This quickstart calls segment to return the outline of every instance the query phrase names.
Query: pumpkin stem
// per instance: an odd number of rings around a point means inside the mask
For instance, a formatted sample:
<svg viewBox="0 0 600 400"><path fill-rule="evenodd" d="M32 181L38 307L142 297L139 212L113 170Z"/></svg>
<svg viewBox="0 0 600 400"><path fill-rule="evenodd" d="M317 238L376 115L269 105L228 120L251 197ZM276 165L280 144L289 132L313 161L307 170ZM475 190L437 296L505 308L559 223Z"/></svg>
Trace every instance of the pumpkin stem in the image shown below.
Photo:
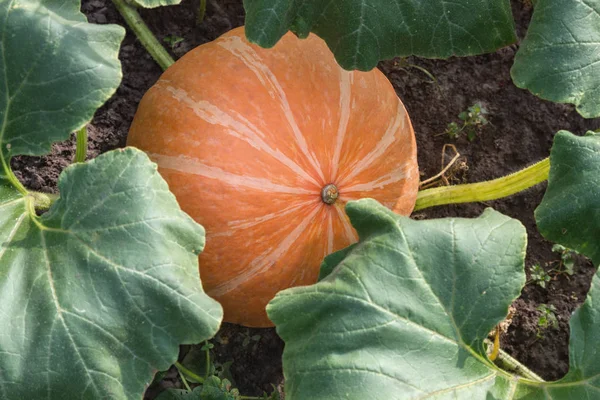
<svg viewBox="0 0 600 400"><path fill-rule="evenodd" d="M144 22L137 11L137 9L126 0L112 0L119 12L123 17L132 31L133 31L142 44L160 66L164 70L165 70L174 63L174 60L157 39Z"/></svg>
<svg viewBox="0 0 600 400"><path fill-rule="evenodd" d="M337 187L333 184L327 184L327 185L323 187L321 191L321 195L322 201L326 204L330 205L335 203L339 196L339 192Z"/></svg>
<svg viewBox="0 0 600 400"><path fill-rule="evenodd" d="M509 196L527 189L548 179L550 167L550 160L547 158L541 161L515 173L499 178L493 180L469 184L446 186L423 190L418 192L417 199L414 210L416 211L431 207L449 204L453 204L494 200Z"/></svg>

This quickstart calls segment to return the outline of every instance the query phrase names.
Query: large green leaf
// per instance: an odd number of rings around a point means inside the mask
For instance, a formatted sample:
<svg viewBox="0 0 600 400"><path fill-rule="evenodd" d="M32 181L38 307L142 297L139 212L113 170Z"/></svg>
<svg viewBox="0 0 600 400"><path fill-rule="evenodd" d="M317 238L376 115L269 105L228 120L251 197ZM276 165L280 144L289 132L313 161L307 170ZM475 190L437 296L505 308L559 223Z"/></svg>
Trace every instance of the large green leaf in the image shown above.
<svg viewBox="0 0 600 400"><path fill-rule="evenodd" d="M482 398L503 377L486 359L483 341L489 331L506 315L509 305L518 296L525 279L523 268L526 234L520 223L489 209L478 219L449 219L426 221L415 221L397 215L369 199L347 204L347 212L360 236L360 241L325 279L313 286L290 289L280 293L268 306L268 314L286 343L283 362L286 381L286 398L295 399L334 398L364 398L375 399L422 398L443 393L461 398ZM340 258L334 254L325 260L325 265Z"/></svg>
<svg viewBox="0 0 600 400"><path fill-rule="evenodd" d="M535 212L538 228L545 237L550 240L576 250L592 259L595 265L600 265L600 135L590 132L587 136L581 137L576 136L566 131L559 131L555 137L550 159L551 164L548 187L542 202Z"/></svg>
<svg viewBox="0 0 600 400"><path fill-rule="evenodd" d="M120 27L89 25L79 10L79 2L72 0L14 0L0 2L0 81L0 399L139 399L156 371L168 368L177 358L180 343L197 343L210 337L218 330L222 309L202 291L198 274L197 255L204 245L203 229L183 213L153 164L142 152L132 149L108 153L89 163L70 166L59 178L60 199L40 218L35 208L46 195L29 192L19 183L9 167L11 156L18 154L41 154L48 151L51 142L69 137L70 132L88 122L95 110L116 90L121 76L117 54L124 32Z"/></svg>
<svg viewBox="0 0 600 400"><path fill-rule="evenodd" d="M587 118L600 117L600 20L600 0L538 0L535 5L533 16L526 37L517 53L511 73L516 85L529 90L541 98L556 102L575 104L580 114Z"/></svg>
<svg viewBox="0 0 600 400"><path fill-rule="evenodd" d="M124 29L115 25L89 25L84 15L79 12L80 2L75 0L7 0L0 2L0 123L1 162L6 165L11 156L17 154L40 155L49 151L51 143L68 138L71 132L81 127L90 120L96 109L114 93L121 79L120 63L117 57L120 43L124 35Z"/></svg>
<svg viewBox="0 0 600 400"><path fill-rule="evenodd" d="M453 55L462 56L491 52L516 40L509 0L338 0L334 1L314 0L243 0L246 11L246 34L249 40L265 47L271 47L290 29L303 38L312 31L324 39L335 55L341 66L347 69L371 70L380 60L400 56L415 55L436 58L446 58Z"/></svg>
<svg viewBox="0 0 600 400"><path fill-rule="evenodd" d="M571 370L562 381L549 383L524 380L499 369L485 357L483 342L490 329L504 317L510 304L518 295L525 281L523 267L526 236L522 224L489 209L478 219L449 219L418 221L396 215L371 199L348 203L347 210L361 241L342 257L335 254L324 260L324 267L333 271L324 279L312 286L289 289L278 294L268 307L268 311L286 345L284 351L284 373L286 380L286 399L344 398L369 399L463 399L467 400L516 399L593 399L600 390L600 358L596 350L600 337L600 303L594 300L600 280L595 276L588 300L572 317L571 344Z"/></svg>
<svg viewBox="0 0 600 400"><path fill-rule="evenodd" d="M214 336L221 320L222 307L202 291L199 278L197 256L204 244L203 229L182 212L167 186L145 154L133 148L107 153L86 164L77 164L68 168L59 179L60 198L47 213L38 218L32 211L32 197L13 197L1 203L0 298L0 399L36 399L42 395L49 399L101 398L122 399L140 398L156 371L167 369L177 358L180 343L197 343Z"/></svg>

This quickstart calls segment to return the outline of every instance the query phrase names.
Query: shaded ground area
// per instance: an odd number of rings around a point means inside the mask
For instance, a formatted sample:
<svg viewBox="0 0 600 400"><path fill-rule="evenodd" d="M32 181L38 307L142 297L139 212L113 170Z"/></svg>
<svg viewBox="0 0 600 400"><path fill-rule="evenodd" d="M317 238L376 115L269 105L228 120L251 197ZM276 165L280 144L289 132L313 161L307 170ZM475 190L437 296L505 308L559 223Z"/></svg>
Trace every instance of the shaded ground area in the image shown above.
<svg viewBox="0 0 600 400"><path fill-rule="evenodd" d="M584 120L569 106L545 102L514 86L509 75L517 44L492 54L461 59L435 60L409 58L403 62L392 60L381 63L380 68L390 79L407 108L413 122L419 147L419 163L423 179L436 174L441 168L441 154L444 143L453 143L461 154L457 167L448 174L454 177L453 183L483 181L511 173L548 156L554 134L563 128L577 134L600 127L600 120ZM573 276L558 275L544 288L534 284L528 284L515 304L516 309L512 324L502 338L502 347L545 379L552 380L560 377L568 370L568 320L573 310L584 300L594 271L590 262L580 258ZM120 51L124 78L115 96L97 112L89 128L90 141L89 158L124 145L128 129L142 95L160 76L161 70L129 31ZM222 365L231 361L229 370L241 394L258 395L282 383L281 360L283 344L273 329L249 329L224 323L212 350L215 360ZM184 39L169 49L174 57L178 58L197 45L210 41L232 28L243 24L244 14L241 0L208 0L205 19L200 25L195 24L198 1L184 1L182 5L143 11L142 16L160 40L179 37ZM540 185L508 199L481 204L446 206L415 213L416 218L455 216L468 217L477 216L488 206L519 220L526 226L529 237L527 267L537 262L548 269L560 256L551 251L552 244L544 240L536 230L533 212L543 196L545 185ZM29 188L40 191L55 191L59 172L72 161L75 151L73 140L54 145L52 155L44 157L18 157L12 161L17 175ZM449 122L460 122L456 116L478 101L489 111L490 124L483 127L473 143L465 139L451 140L443 134ZM109 0L83 0L82 10L91 22L125 24ZM540 332L536 323L540 313L535 308L540 304L555 305L559 328ZM532 9L521 1L512 1L520 39L524 36ZM148 391L147 398L154 398L162 388L180 384L172 370L163 380ZM404 64L411 64L423 68L436 78L436 84L420 69ZM182 355L190 349L182 348Z"/></svg>

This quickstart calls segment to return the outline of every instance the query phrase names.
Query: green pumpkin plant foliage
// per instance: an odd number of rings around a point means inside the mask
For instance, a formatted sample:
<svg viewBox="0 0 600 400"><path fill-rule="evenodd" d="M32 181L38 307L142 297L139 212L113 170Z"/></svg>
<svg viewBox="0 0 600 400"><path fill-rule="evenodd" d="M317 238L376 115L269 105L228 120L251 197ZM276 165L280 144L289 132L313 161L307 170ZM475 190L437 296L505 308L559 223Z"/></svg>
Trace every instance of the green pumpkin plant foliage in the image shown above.
<svg viewBox="0 0 600 400"><path fill-rule="evenodd" d="M561 0L536 0L534 7L534 13L528 29L527 35L516 55L511 74L514 82L518 87L525 88L541 98L556 102L576 104L578 113L587 118L600 117L600 95L597 89L600 82L600 54L597 48L600 37L600 0Z"/></svg>
<svg viewBox="0 0 600 400"><path fill-rule="evenodd" d="M417 222L394 214L372 200L361 200L347 205L347 212L360 236L360 243L326 258L322 266L322 281L312 286L289 289L280 293L268 306L268 312L285 342L284 365L287 399L342 398L411 399L434 398L482 399L593 399L600 390L600 359L597 348L600 338L600 304L595 299L600 287L600 278L595 275L586 301L571 317L570 370L564 378L556 382L544 382L534 376L520 377L496 367L486 356L484 341L491 329L505 317L510 304L519 294L525 282L524 265L526 238L524 229L519 222L489 209L477 219L450 218ZM551 156L551 168L548 191L536 212L537 222L544 235L589 257L598 265L600 213L597 203L600 189L600 134L578 137L564 131L557 134Z"/></svg>
<svg viewBox="0 0 600 400"><path fill-rule="evenodd" d="M326 41L342 67L349 69L369 70L375 67L378 61L395 57L413 55L437 58L446 58L453 55L462 56L491 52L516 40L509 0L483 0L475 2L468 0L443 1L437 0L343 0L332 2L317 0L244 0L248 40L270 48L290 29L300 37L306 37L310 32L314 32Z"/></svg>
<svg viewBox="0 0 600 400"><path fill-rule="evenodd" d="M289 29L300 37L306 37L311 31L324 39L342 67L348 69L371 70L382 60L411 55L432 58L444 58L489 53L516 42L515 28L509 0L456 0L451 2L442 0L340 0L336 1L308 0L244 0L246 15L246 34L250 41L264 47L273 47ZM511 73L515 85L529 90L537 96L554 102L574 104L581 115L587 118L600 117L600 96L596 89L600 83L600 57L596 48L600 38L600 0L540 0L533 2L534 10L526 37L520 44ZM161 66L168 67L170 56L153 40L141 26L139 16L124 17ZM178 4L181 0L136 0L137 4L143 7ZM127 14L125 0L112 0L123 14Z"/></svg>
<svg viewBox="0 0 600 400"><path fill-rule="evenodd" d="M197 255L204 246L204 230L180 210L174 197L145 154L135 149L114 150L89 162L72 165L63 172L58 183L60 197L29 191L17 180L10 167L10 159L17 154L40 155L48 153L52 142L65 139L88 122L97 108L113 94L121 79L120 64L116 55L125 30L113 25L89 25L80 10L79 1L12 0L0 3L0 165L0 399L11 399L140 398L156 371L168 368L177 358L180 343L197 343L214 335L221 321L221 307L202 292L198 276ZM38 216L38 210L49 208L45 214Z"/></svg>
<svg viewBox="0 0 600 400"><path fill-rule="evenodd" d="M329 256L322 265L322 281L313 286L284 290L269 305L268 312L286 343L284 359L287 399L342 398L558 399L593 398L600 387L595 347L600 310L593 300L599 281L595 276L588 299L571 320L571 368L567 376L558 382L544 382L521 365L522 378L497 367L486 357L484 340L491 328L504 318L510 302L517 297L525 281L523 260L526 238L521 224L488 209L480 218L415 221L392 214L371 200L348 204L348 213L361 237L360 243ZM283 0L245 0L247 38L265 47L273 46L288 29L303 37L313 31L324 39L344 68L372 69L380 59L409 55L441 57L487 53L516 40L509 1L477 2L458 0L454 2L398 0L393 2L352 0L330 2ZM487 183L424 192L416 209L439 204L493 199L509 195L545 180L552 163L548 193L537 213L541 231L551 239L590 257L598 264L598 213L592 199L597 197L598 137L582 139L563 132L558 134L551 162L547 159L516 174ZM593 49L600 27L596 22L600 0L554 2L538 0L529 33L517 57L512 74L517 85L527 88L539 96L561 102L573 102L584 116L600 116L595 87L595 55L587 51L577 53L577 48ZM556 56L555 62L546 62L549 54ZM160 53L147 46L152 54Z"/></svg>
<svg viewBox="0 0 600 400"><path fill-rule="evenodd" d="M91 161L69 166L58 180L59 196L28 191L10 170L10 159L16 155L45 155L52 144L82 129L98 107L113 94L121 78L117 52L124 33L118 26L87 24L77 0L17 0L0 2L0 322L0 399L141 398L155 371L164 370L176 361L180 343L199 343L215 335L222 317L221 307L203 293L198 279L197 256L204 246L203 229L183 213L154 166L143 153L131 148L109 152ZM424 398L495 399L594 399L600 390L600 357L596 354L600 335L600 305L594 301L600 279L595 275L587 300L571 318L570 372L558 382L544 382L531 373L525 378L497 367L486 355L485 336L504 316L524 284L525 230L519 222L488 209L480 218L415 221L395 215L370 199L349 203L347 212L360 236L360 242L324 259L319 284L282 291L267 309L286 345L284 357L286 399L419 399ZM289 28L302 37L312 31L324 38L344 68L371 69L381 59L401 55L443 57L490 52L516 41L509 0L480 1L344 0L336 2L281 0L245 0L248 38L264 46L273 46ZM538 0L529 32L511 72L517 84L554 101L574 102L584 116L599 115L594 47L599 31L600 0L576 1ZM548 191L535 216L543 235L600 263L600 180L600 135L576 136L559 131L552 152ZM165 69L172 60L124 0L113 0L128 22L135 22L138 35ZM237 398L241 396L224 381L208 376L206 385L191 392L164 392L165 398ZM137 3L149 7L177 3L173 0L144 0ZM546 161L530 171L536 176L549 165ZM543 61L556 55L555 63Z"/></svg>
<svg viewBox="0 0 600 400"><path fill-rule="evenodd" d="M397 56L412 55L435 58L446 58L452 55L462 56L490 52L517 41L509 0L456 1L433 0L341 0L333 2L318 0L243 0L247 13L246 30L249 40L266 47L273 46L289 29L302 37L313 31L326 41L343 68L369 70L379 61ZM511 74L516 85L529 90L540 98L563 103L573 103L584 118L600 117L600 97L597 88L600 83L600 57L597 47L600 37L600 0L539 0L534 2L533 16L526 37L517 53Z"/></svg>

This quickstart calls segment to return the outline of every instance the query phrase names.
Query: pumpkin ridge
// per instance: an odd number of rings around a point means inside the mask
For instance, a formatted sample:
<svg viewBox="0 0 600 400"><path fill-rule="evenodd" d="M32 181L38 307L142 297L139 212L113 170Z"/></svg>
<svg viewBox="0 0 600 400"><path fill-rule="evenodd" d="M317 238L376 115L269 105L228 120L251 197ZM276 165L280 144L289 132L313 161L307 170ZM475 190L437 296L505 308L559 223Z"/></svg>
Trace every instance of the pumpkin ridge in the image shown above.
<svg viewBox="0 0 600 400"><path fill-rule="evenodd" d="M257 256L243 272L227 280L225 280L212 288L207 292L212 296L219 297L235 289L240 285L267 271L279 261L285 253L291 249L293 244L310 226L310 224L321 209L321 204L316 204L313 209L292 232L282 239L277 247L269 249Z"/></svg>
<svg viewBox="0 0 600 400"><path fill-rule="evenodd" d="M338 175L341 152L348 127L348 123L350 119L352 92L351 88L353 79L353 75L352 71L340 70L340 110L341 110L336 137L336 141L332 158L331 181L335 183L338 179Z"/></svg>
<svg viewBox="0 0 600 400"><path fill-rule="evenodd" d="M330 211L327 216L327 221L328 219L327 226L327 254L331 254L333 251L334 241L333 220L333 215Z"/></svg>
<svg viewBox="0 0 600 400"><path fill-rule="evenodd" d="M394 170L387 174L379 177L369 182L359 183L344 188L345 193L357 192L361 192L370 191L377 188L381 188L390 184L395 183L402 180L407 178L406 170L405 166L402 166L395 170Z"/></svg>
<svg viewBox="0 0 600 400"><path fill-rule="evenodd" d="M345 206L344 202L336 202L333 206L338 216L341 221L344 228L344 234L349 242L352 243L357 242L358 238L344 210Z"/></svg>
<svg viewBox="0 0 600 400"><path fill-rule="evenodd" d="M265 82L271 87L270 91L272 98L275 94L280 101L281 109L292 131L295 142L298 147L306 159L318 175L322 182L326 181L321 165L309 148L305 138L300 129L297 123L285 92L278 80L276 76L251 46L243 42L241 38L236 36L229 36L218 42L219 46L228 51L246 65L257 77L266 88Z"/></svg>
<svg viewBox="0 0 600 400"><path fill-rule="evenodd" d="M384 134L369 153L359 160L355 162L347 168L347 174L339 179L339 186L344 187L348 181L354 178L369 167L387 151L390 146L395 143L398 139L395 135L399 133L402 137L405 129L404 121L406 116L404 108L399 101L397 107L397 112L394 118L388 126Z"/></svg>
<svg viewBox="0 0 600 400"><path fill-rule="evenodd" d="M247 143L251 146L265 152L271 156L307 182L319 186L318 181L291 159L280 151L272 148L263 140L264 133L244 117L234 112L233 116L216 106L205 100L196 100L184 89L171 86L162 87L160 80L157 85L161 89L166 91L176 100L184 104L192 110L196 116L205 121L212 124L221 126L230 129L226 132L232 136Z"/></svg>
<svg viewBox="0 0 600 400"><path fill-rule="evenodd" d="M277 212L264 215L250 219L240 220L234 221L230 221L227 226L228 230L232 230L247 229L268 221L291 214L302 209L303 207L307 207L310 203L314 203L314 200L302 200L294 205L290 207L284 209Z"/></svg>
<svg viewBox="0 0 600 400"><path fill-rule="evenodd" d="M220 169L221 168L206 165L193 158L184 156L177 156L177 157L151 153L148 153L149 157L163 169L168 169L180 172L190 173L212 179L218 180L231 186L242 186L261 191L272 193L282 193L308 195L314 194L314 191L298 187L291 187L278 184L266 179L239 175Z"/></svg>

